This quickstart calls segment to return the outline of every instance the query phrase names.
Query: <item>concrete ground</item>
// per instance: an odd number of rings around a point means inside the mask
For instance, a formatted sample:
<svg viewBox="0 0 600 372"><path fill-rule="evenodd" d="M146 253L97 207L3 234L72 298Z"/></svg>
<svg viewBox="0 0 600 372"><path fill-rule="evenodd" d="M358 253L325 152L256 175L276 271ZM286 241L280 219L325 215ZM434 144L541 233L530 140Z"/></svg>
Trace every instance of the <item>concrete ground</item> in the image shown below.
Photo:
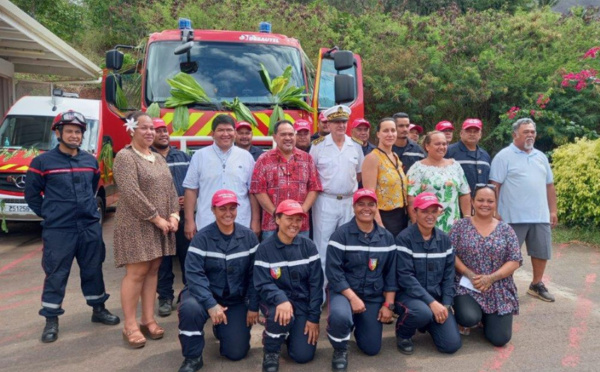
<svg viewBox="0 0 600 372"><path fill-rule="evenodd" d="M349 371L544 371L600 371L600 340L597 336L600 325L600 289L597 283L600 272L600 249L578 245L555 245L553 259L549 264L545 280L550 290L557 298L556 303L544 303L525 294L532 274L530 262L526 259L522 268L514 274L520 295L521 313L515 318L511 343L502 348L495 348L485 341L480 329L473 330L470 336L463 336L463 348L453 355L442 355L435 350L428 334L419 334L414 338L416 351L413 356L405 356L396 351L393 326L384 326L383 350L377 357L367 357L358 351L355 344L351 343ZM90 322L91 309L86 305L79 288L78 267L74 265L63 306L66 312L60 319L59 341L51 344L44 344L38 341L45 321L38 313L44 275L40 266L41 254L40 227L30 223L10 223L10 233L0 235L0 371L176 371L182 360L177 334L177 317L175 312L168 318L157 318L166 331L165 339L157 341L149 340L144 348L137 350L129 349L122 339L120 326L104 326ZM237 370L242 371L260 371L262 357L261 338L262 326L255 326L252 332L252 347L247 359L231 363L218 355L218 346L207 324L207 344L204 354L205 365L203 371ZM112 237L115 221L110 213L103 228L107 254L104 270L107 291L112 295L106 306L121 317L119 289L124 270L115 268L112 253ZM280 371L330 371L331 347L325 335L325 314L321 322L321 334L315 361L305 365L295 365L287 356L282 359Z"/></svg>

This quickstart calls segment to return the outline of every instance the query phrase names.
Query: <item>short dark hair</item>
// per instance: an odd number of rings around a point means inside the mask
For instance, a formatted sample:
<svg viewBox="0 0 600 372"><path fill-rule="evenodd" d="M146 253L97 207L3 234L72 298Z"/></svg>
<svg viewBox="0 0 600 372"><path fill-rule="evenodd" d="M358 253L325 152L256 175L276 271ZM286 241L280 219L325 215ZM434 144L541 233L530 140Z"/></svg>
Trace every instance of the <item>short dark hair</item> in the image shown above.
<svg viewBox="0 0 600 372"><path fill-rule="evenodd" d="M394 123L395 123L395 121L393 117L385 117L381 119L380 119L377 125L376 132L379 132L381 127L381 125L383 122L390 121Z"/></svg>
<svg viewBox="0 0 600 372"><path fill-rule="evenodd" d="M294 126L292 122L286 119L283 119L276 122L273 128L273 133L276 134L278 133L278 130L280 126L284 124L288 124L292 126L293 129L294 127Z"/></svg>
<svg viewBox="0 0 600 372"><path fill-rule="evenodd" d="M235 130L235 121L230 115L224 114L219 114L214 118L211 126L211 130L214 132L219 124L226 124L231 125Z"/></svg>
<svg viewBox="0 0 600 372"><path fill-rule="evenodd" d="M395 122L395 120L401 118L409 118L409 115L407 113L403 112L399 112L394 114L393 114L392 118L393 118Z"/></svg>

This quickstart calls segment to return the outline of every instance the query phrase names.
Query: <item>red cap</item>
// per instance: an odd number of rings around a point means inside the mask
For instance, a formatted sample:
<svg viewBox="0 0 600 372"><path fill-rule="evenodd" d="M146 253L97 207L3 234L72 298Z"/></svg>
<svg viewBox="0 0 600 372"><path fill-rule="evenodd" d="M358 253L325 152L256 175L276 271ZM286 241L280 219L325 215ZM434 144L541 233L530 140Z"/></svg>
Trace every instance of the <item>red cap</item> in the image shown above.
<svg viewBox="0 0 600 372"><path fill-rule="evenodd" d="M220 207L221 206L228 204L234 203L239 205L236 194L233 191L229 190L224 189L216 191L212 198L212 206Z"/></svg>
<svg viewBox="0 0 600 372"><path fill-rule="evenodd" d="M361 198L366 197L370 198L376 202L377 202L377 198L376 194L373 190L362 188L361 188L354 193L353 198L353 204L357 204L355 203Z"/></svg>
<svg viewBox="0 0 600 372"><path fill-rule="evenodd" d="M443 208L443 205L439 201L435 194L430 192L425 192L416 196L413 203L413 207L417 209L426 209L431 206L438 206L439 208Z"/></svg>
<svg viewBox="0 0 600 372"><path fill-rule="evenodd" d="M442 121L436 124L435 130L437 131L454 130L453 124L449 121Z"/></svg>
<svg viewBox="0 0 600 372"><path fill-rule="evenodd" d="M163 119L159 118L152 118L152 121L154 125L155 130L163 127L166 128L166 124Z"/></svg>
<svg viewBox="0 0 600 372"><path fill-rule="evenodd" d="M300 203L294 200L289 199L283 201L278 205L275 213L277 214L282 213L289 216L301 214L305 219L308 215L304 212Z"/></svg>
<svg viewBox="0 0 600 372"><path fill-rule="evenodd" d="M310 133L310 124L308 121L300 119L301 120L296 120L294 124L294 129L297 133L298 132L302 130L308 130Z"/></svg>
<svg viewBox="0 0 600 372"><path fill-rule="evenodd" d="M414 130L412 129L418 130L416 131L420 134L423 133L423 127L419 125L415 124L410 124L409 127L409 131Z"/></svg>
<svg viewBox="0 0 600 372"><path fill-rule="evenodd" d="M319 121L324 123L327 122L327 118L324 113L325 112L321 112L318 117L318 119Z"/></svg>
<svg viewBox="0 0 600 372"><path fill-rule="evenodd" d="M252 130L252 128L251 124L245 121L241 121L237 122L237 123L235 128L237 132L240 128L244 128L244 127L249 129Z"/></svg>
<svg viewBox="0 0 600 372"><path fill-rule="evenodd" d="M474 128L478 128L480 131L482 128L482 122L480 119L474 118L469 118L465 120L462 125L462 129Z"/></svg>
<svg viewBox="0 0 600 372"><path fill-rule="evenodd" d="M371 126L370 124L366 119L362 118L358 118L360 119L355 119L352 124L352 129L356 128L361 125L366 125L369 129Z"/></svg>

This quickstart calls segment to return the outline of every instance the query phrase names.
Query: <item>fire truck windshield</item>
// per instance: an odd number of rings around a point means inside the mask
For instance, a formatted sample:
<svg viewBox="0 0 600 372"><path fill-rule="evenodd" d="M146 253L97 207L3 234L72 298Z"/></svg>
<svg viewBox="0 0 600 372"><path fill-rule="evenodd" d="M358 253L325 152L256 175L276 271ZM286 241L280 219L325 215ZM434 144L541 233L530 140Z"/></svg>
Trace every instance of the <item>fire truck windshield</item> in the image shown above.
<svg viewBox="0 0 600 372"><path fill-rule="evenodd" d="M300 53L298 49L288 46L265 44L218 42L196 42L190 53L191 68L189 72L200 84L213 103L219 103L223 101L230 101L237 97L244 103L261 105L271 103L270 94L263 84L259 74L261 62L269 72L271 79L281 75L288 65L292 65L292 75L291 84L298 87L305 85ZM182 43L178 41L159 41L151 44L148 51L147 62L145 97L148 104L152 102L164 102L170 95L170 87L166 81L182 71L182 63L189 67L187 54L176 55L172 52Z"/></svg>
<svg viewBox="0 0 600 372"><path fill-rule="evenodd" d="M49 150L55 147L58 143L55 134L51 131L51 127L54 117L42 116L8 115L0 127L0 148L11 149L27 149L34 148L40 150ZM92 153L97 152L98 128L98 121L87 119L87 128L82 141L81 148Z"/></svg>

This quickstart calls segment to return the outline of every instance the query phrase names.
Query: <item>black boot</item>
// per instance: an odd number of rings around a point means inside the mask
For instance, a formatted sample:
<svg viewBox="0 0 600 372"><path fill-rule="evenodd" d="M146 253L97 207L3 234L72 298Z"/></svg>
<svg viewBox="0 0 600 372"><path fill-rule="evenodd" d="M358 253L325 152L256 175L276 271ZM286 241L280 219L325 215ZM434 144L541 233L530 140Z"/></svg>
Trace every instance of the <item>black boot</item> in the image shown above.
<svg viewBox="0 0 600 372"><path fill-rule="evenodd" d="M120 318L117 316L111 313L106 309L104 304L103 304L93 306L93 313L91 319L92 322L101 323L108 325L116 325L120 323Z"/></svg>
<svg viewBox="0 0 600 372"><path fill-rule="evenodd" d="M203 366L203 359L201 355L200 357L196 358L185 358L185 359L178 371L179 372L195 372L202 368Z"/></svg>
<svg viewBox="0 0 600 372"><path fill-rule="evenodd" d="M265 372L278 372L279 364L279 353L269 353L265 352L264 354L262 367L262 371Z"/></svg>
<svg viewBox="0 0 600 372"><path fill-rule="evenodd" d="M334 349L333 353L332 362L332 370L335 371L346 371L348 364L348 354L347 350L340 350Z"/></svg>
<svg viewBox="0 0 600 372"><path fill-rule="evenodd" d="M58 337L59 326L58 317L54 316L55 317L46 317L46 323L40 340L44 343L48 343L56 341Z"/></svg>

